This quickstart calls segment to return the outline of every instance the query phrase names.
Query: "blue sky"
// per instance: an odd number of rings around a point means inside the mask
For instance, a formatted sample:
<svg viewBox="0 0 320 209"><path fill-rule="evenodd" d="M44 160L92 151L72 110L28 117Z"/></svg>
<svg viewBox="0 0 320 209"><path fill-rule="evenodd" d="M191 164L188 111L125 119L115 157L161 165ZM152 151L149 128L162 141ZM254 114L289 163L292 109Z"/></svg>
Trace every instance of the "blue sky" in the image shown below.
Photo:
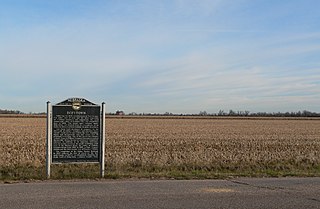
<svg viewBox="0 0 320 209"><path fill-rule="evenodd" d="M69 97L83 97L96 103L107 102L107 112L114 112L119 109L127 112L148 112L199 113L199 111L216 112L220 110L248 110L252 112L270 112L308 110L320 112L320 1L316 0L137 0L124 1L55 0L50 1L36 0L0 0L0 109L16 109L26 112L40 112L46 110L46 101L57 103Z"/></svg>

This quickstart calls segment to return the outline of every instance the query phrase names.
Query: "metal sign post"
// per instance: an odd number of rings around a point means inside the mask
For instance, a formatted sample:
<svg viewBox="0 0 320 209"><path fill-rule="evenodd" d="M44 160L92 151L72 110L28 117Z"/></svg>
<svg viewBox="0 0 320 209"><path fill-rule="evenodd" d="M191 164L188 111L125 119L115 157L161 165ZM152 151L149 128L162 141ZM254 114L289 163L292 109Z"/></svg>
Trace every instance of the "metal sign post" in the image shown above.
<svg viewBox="0 0 320 209"><path fill-rule="evenodd" d="M51 159L51 128L52 130L51 123L51 104L48 100L47 105L47 115L46 124L47 128L46 139L46 176L48 180L50 177Z"/></svg>
<svg viewBox="0 0 320 209"><path fill-rule="evenodd" d="M102 124L101 129L102 129L101 132L102 136L101 137L101 151L100 168L100 174L101 178L104 178L105 168L105 103L103 102L102 104L101 119Z"/></svg>

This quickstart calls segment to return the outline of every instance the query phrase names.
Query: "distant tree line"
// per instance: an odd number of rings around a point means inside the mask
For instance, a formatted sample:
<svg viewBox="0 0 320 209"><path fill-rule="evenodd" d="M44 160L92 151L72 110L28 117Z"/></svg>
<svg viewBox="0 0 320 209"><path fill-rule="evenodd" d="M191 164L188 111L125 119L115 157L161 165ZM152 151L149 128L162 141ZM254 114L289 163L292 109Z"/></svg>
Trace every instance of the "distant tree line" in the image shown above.
<svg viewBox="0 0 320 209"><path fill-rule="evenodd" d="M230 111L219 110L218 113L209 113L206 111L201 111L197 114L177 114L169 112L161 113L140 113L132 112L127 115L134 116L230 116L251 117L320 117L320 113L308 111L306 110L295 112L260 112L252 113L248 110L240 111L228 110ZM26 113L16 110L6 110L0 109L0 114L24 114ZM118 110L114 113L106 113L109 115L126 115L124 111L120 110ZM31 112L27 114L39 115L46 114L45 112L33 113Z"/></svg>
<svg viewBox="0 0 320 209"><path fill-rule="evenodd" d="M0 109L0 114L25 114L23 112L16 110L6 110Z"/></svg>
<svg viewBox="0 0 320 209"><path fill-rule="evenodd" d="M249 113L251 112L246 110L244 111L239 111L229 110L229 112L225 112L222 110L221 110L217 113L211 114L207 114L206 111L200 111L199 115L204 115L223 116L242 116L251 117L249 116L256 117L320 117L320 113L308 111L306 110L295 112L263 112Z"/></svg>
<svg viewBox="0 0 320 209"><path fill-rule="evenodd" d="M219 110L219 112L217 113L209 113L206 111L201 111L197 114L175 114L170 112L160 113L140 113L132 112L127 115L134 116L231 116L250 117L320 117L320 113L308 111L306 110L295 112L260 112L252 113L248 110L240 111L228 110L230 111L226 112L223 110ZM124 116L124 112L122 112L123 114Z"/></svg>

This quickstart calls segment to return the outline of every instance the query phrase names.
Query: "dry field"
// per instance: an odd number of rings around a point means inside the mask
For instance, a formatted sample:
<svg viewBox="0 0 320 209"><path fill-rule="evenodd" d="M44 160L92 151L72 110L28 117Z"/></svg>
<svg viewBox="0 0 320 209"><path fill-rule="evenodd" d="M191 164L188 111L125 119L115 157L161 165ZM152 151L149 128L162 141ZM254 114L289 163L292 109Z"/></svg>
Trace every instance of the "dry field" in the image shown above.
<svg viewBox="0 0 320 209"><path fill-rule="evenodd" d="M205 118L201 119L187 118L182 119L174 118L127 118L107 117L106 122L106 161L107 169L114 171L132 171L143 170L149 172L174 169L184 172L191 171L241 173L248 173L259 172L263 173L274 172L299 173L303 172L320 176L320 119L263 119L259 118L251 119ZM24 117L0 117L0 169L3 174L9 168L27 167L34 168L44 168L45 162L45 125L46 119L37 117L32 118Z"/></svg>

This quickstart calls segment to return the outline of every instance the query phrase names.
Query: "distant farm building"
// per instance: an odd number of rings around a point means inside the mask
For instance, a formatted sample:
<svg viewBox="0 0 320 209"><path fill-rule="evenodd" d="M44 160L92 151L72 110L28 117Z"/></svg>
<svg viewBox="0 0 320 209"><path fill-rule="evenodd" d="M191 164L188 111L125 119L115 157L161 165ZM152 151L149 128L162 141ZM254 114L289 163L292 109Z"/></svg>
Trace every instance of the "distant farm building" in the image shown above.
<svg viewBox="0 0 320 209"><path fill-rule="evenodd" d="M121 111L117 110L116 113L116 115L125 115L124 111Z"/></svg>

